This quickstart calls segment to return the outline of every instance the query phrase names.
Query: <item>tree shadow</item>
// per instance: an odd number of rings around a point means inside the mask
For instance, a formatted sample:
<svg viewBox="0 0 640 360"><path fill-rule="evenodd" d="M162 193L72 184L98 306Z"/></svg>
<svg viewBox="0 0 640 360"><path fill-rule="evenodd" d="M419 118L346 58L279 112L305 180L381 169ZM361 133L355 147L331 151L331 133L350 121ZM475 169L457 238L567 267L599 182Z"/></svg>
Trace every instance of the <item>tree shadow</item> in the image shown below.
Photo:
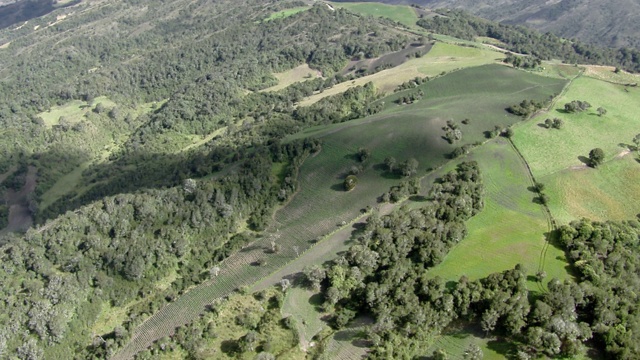
<svg viewBox="0 0 640 360"><path fill-rule="evenodd" d="M546 124L542 123L539 123L536 125L542 128L549 129L549 128Z"/></svg>
<svg viewBox="0 0 640 360"><path fill-rule="evenodd" d="M536 276L532 275L527 275L527 278L526 276L527 281L536 282L538 281L538 278Z"/></svg>
<svg viewBox="0 0 640 360"><path fill-rule="evenodd" d="M429 199L425 196L421 195L413 195L409 197L409 200L415 202L425 202Z"/></svg>
<svg viewBox="0 0 640 360"><path fill-rule="evenodd" d="M555 111L562 114L569 114L569 112L562 108L556 108Z"/></svg>
<svg viewBox="0 0 640 360"><path fill-rule="evenodd" d="M578 156L578 160L582 162L584 164L588 166L590 166L591 162L588 157L582 156Z"/></svg>
<svg viewBox="0 0 640 360"><path fill-rule="evenodd" d="M323 311L322 306L324 302L324 298L322 294L320 293L315 293L308 299L308 303L313 306L316 311L320 313L324 312Z"/></svg>
<svg viewBox="0 0 640 360"><path fill-rule="evenodd" d="M528 185L527 190L534 193L538 193L538 192L534 186L529 186Z"/></svg>
<svg viewBox="0 0 640 360"><path fill-rule="evenodd" d="M622 148L626 149L630 151L632 151L636 150L636 146L634 145L623 143L619 143L618 146Z"/></svg>
<svg viewBox="0 0 640 360"><path fill-rule="evenodd" d="M340 182L342 183L339 183L335 184L330 187L331 189L332 190L340 192L346 192L345 188L344 187L344 183Z"/></svg>
<svg viewBox="0 0 640 360"><path fill-rule="evenodd" d="M348 154L344 155L344 159L352 160L358 162L359 162L359 157L357 153L352 153L354 154Z"/></svg>
<svg viewBox="0 0 640 360"><path fill-rule="evenodd" d="M235 340L225 340L221 342L220 349L222 352L231 357L232 357L236 356L234 355L240 352L240 348L237 341Z"/></svg>

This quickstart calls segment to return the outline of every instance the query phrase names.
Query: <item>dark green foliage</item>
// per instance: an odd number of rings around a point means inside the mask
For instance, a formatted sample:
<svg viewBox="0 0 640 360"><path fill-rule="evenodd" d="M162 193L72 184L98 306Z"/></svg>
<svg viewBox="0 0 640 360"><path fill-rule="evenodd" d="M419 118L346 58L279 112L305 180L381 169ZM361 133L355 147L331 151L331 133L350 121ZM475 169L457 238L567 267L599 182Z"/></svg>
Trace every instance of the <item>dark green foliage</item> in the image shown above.
<svg viewBox="0 0 640 360"><path fill-rule="evenodd" d="M547 314L550 310L554 316L543 315L537 316L543 327L551 327L561 341L563 353L570 355L581 348L579 342L591 338L591 331L597 340L598 347L604 348L608 357L619 359L634 359L640 355L640 332L636 331L640 325L639 297L640 292L637 254L640 242L640 225L637 221L619 222L592 222L588 220L582 220L560 227L559 232L560 238L579 274L579 284L568 282L563 284L552 281L549 285L549 294L544 297L543 301L551 309L544 310ZM557 318L573 322L578 329L570 333L552 324Z"/></svg>
<svg viewBox="0 0 640 360"><path fill-rule="evenodd" d="M412 89L417 87L423 84L428 81L429 81L429 77L419 78L421 77L417 77L412 80L410 80L398 86L394 91L394 92L398 92L403 90Z"/></svg>
<svg viewBox="0 0 640 360"><path fill-rule="evenodd" d="M595 148L590 151L589 156L589 165L594 168L600 165L604 160L605 156L604 151L600 148Z"/></svg>
<svg viewBox="0 0 640 360"><path fill-rule="evenodd" d="M564 105L564 110L569 113L573 113L585 111L592 107L591 106L587 101L574 100Z"/></svg>
<svg viewBox="0 0 640 360"><path fill-rule="evenodd" d="M451 320L453 305L453 296L435 296L445 288L439 280L428 280L424 275L424 269L438 264L451 247L463 239L466 233L464 221L482 209L482 187L476 163L461 163L456 170L449 173L433 186L429 195L433 202L421 209L409 210L402 209L384 217L373 214L369 218L364 232L344 256L335 261L333 265L327 268L328 287L325 292L327 307L337 309L335 320L337 326L343 325L357 312L367 311L376 317L376 323L372 329L382 342L376 349L381 351L384 344L418 338ZM397 339L396 331L403 329L403 340ZM395 358L396 353L387 353L387 357Z"/></svg>
<svg viewBox="0 0 640 360"><path fill-rule="evenodd" d="M541 65L541 61L539 58L528 56L518 56L511 53L508 53L503 62L510 64L517 68L531 69L535 69Z"/></svg>
<svg viewBox="0 0 640 360"><path fill-rule="evenodd" d="M511 113L518 116L527 117L533 114L537 111L543 108L546 104L532 100L524 100L519 104L510 106L507 110Z"/></svg>
<svg viewBox="0 0 640 360"><path fill-rule="evenodd" d="M358 181L357 177L354 175L350 175L346 177L343 184L344 186L345 191L349 191L355 188Z"/></svg>
<svg viewBox="0 0 640 360"><path fill-rule="evenodd" d="M564 123L561 119L557 118L551 119L547 118L546 120L545 118L544 126L548 129L552 128L560 130L564 125Z"/></svg>
<svg viewBox="0 0 640 360"><path fill-rule="evenodd" d="M626 48L616 49L601 48L576 41L563 39L550 33L542 33L520 26L502 24L474 17L461 10L437 10L442 16L420 19L417 24L435 33L448 35L472 41L478 36L489 37L499 40L504 43L507 49L516 53L529 55L533 58L546 60L561 59L566 63L599 64L617 66L630 71L640 71L640 54L638 50Z"/></svg>
<svg viewBox="0 0 640 360"><path fill-rule="evenodd" d="M455 142L462 140L462 132L460 128L456 123L451 120L447 120L447 126L442 128L445 132L444 138L450 143L448 144L452 144Z"/></svg>

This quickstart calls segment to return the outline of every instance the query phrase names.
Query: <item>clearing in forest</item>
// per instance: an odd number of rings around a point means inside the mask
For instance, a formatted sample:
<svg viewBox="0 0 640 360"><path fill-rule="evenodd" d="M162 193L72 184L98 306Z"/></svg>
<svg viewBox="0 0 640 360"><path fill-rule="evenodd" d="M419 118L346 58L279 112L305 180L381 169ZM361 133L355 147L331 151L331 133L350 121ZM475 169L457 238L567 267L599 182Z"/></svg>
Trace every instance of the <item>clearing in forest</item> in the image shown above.
<svg viewBox="0 0 640 360"><path fill-rule="evenodd" d="M278 80L278 84L262 90L260 91L276 91L281 90L296 82L300 82L311 79L321 77L320 71L312 69L306 63L301 65L287 71L273 74L276 79Z"/></svg>
<svg viewBox="0 0 640 360"><path fill-rule="evenodd" d="M350 81L341 83L320 93L311 96L301 101L300 106L306 106L314 103L325 97L341 93L352 87L372 82L381 93L391 93L399 85L416 77L435 76L454 70L494 63L504 58L505 54L483 48L468 47L438 42L426 54L419 58L413 58L396 67L385 70Z"/></svg>
<svg viewBox="0 0 640 360"><path fill-rule="evenodd" d="M97 97L89 104L88 102L80 100L73 100L63 105L55 106L48 110L38 114L39 117L43 120L46 127L51 128L55 125L59 125L61 117L67 120L70 124L74 124L80 122L86 114L94 109L97 104L101 103L106 108L112 108L116 104L106 97L102 96L101 97Z"/></svg>
<svg viewBox="0 0 640 360"><path fill-rule="evenodd" d="M453 248L441 263L428 273L433 277L439 276L446 281L456 281L464 274L472 280L483 278L493 273L513 269L518 263L523 265L529 277L528 288L533 291L545 290L533 279L538 271L546 271L547 277L543 284L553 277L563 279L568 276L563 251L547 243L545 234L550 231L550 222L542 206L533 200L538 196L530 189L533 185L524 163L505 138L497 138L474 150L464 161L473 160L478 162L485 187L485 208L467 222L468 236Z"/></svg>
<svg viewBox="0 0 640 360"><path fill-rule="evenodd" d="M417 14L410 6L393 5L389 5L376 2L365 2L361 3L355 2L343 3L345 2L331 2L332 5L337 8L344 8L352 12L375 17L384 17L400 23L410 28L417 28L416 24L418 20Z"/></svg>
<svg viewBox="0 0 640 360"><path fill-rule="evenodd" d="M296 7L283 10L272 14L268 17L263 20L264 21L270 21L272 20L285 18L306 10L310 9L312 7L306 6L299 6L301 7Z"/></svg>

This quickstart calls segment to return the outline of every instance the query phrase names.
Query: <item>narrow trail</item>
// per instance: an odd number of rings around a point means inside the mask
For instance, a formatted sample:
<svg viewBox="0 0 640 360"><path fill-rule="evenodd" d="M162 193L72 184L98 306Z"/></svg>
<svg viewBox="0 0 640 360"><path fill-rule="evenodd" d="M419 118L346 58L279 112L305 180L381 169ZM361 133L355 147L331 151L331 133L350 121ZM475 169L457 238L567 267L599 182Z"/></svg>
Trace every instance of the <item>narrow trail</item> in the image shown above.
<svg viewBox="0 0 640 360"><path fill-rule="evenodd" d="M541 251L538 263L538 267L537 271L540 272L544 271L544 267L546 262L546 257L551 241L552 232L557 229L557 224L546 204L541 204L542 209L546 219L547 220L548 232L545 236L545 242ZM508 139L512 148L527 170L527 176L532 187L535 186L536 182L535 178L527 161L511 139ZM537 281L539 290L543 293L547 291L541 281Z"/></svg>

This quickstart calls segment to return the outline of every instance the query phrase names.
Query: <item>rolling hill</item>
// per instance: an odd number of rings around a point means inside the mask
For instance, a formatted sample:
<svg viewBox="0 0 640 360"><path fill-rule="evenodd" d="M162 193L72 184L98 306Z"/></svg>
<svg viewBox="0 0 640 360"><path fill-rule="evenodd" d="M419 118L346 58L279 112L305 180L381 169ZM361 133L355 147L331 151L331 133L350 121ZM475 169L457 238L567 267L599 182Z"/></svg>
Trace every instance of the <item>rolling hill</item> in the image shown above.
<svg viewBox="0 0 640 360"><path fill-rule="evenodd" d="M527 26L543 32L550 32L565 38L576 38L588 43L611 47L640 47L639 37L640 31L640 26L636 20L640 15L640 4L631 0L614 0L605 2L594 0L560 0L556 1L536 0L532 1L512 0L488 1L460 0L382 0L377 2L392 4L416 4L433 9L442 8L463 9L484 18L508 24L514 24Z"/></svg>

